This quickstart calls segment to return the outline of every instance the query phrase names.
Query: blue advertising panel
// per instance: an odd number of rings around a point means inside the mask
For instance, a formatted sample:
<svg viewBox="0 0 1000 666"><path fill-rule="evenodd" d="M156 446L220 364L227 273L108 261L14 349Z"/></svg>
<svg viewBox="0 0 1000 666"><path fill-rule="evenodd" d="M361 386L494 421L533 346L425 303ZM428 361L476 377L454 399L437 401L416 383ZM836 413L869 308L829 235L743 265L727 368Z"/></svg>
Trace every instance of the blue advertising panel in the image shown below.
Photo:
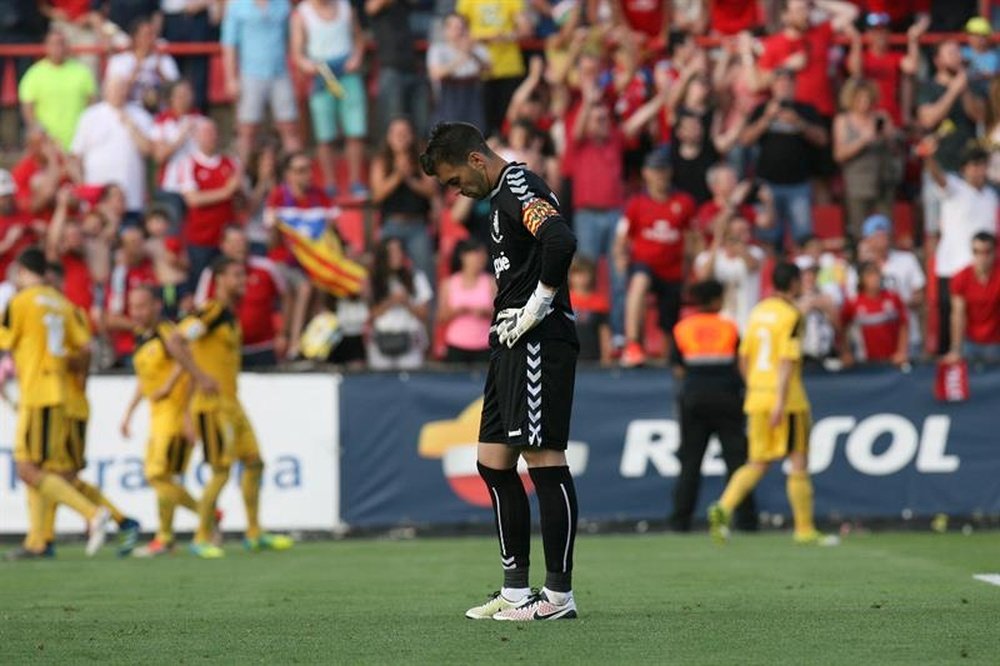
<svg viewBox="0 0 1000 666"><path fill-rule="evenodd" d="M810 441L810 467L814 476L817 516L897 518L904 515L1000 513L1000 390L1000 370L970 375L971 400L963 403L939 403L933 397L934 368L924 367L907 374L885 369L806 377L815 420ZM483 373L345 376L341 390L342 516L347 525L362 526L453 524L490 521L489 499L475 469L475 452ZM582 518L592 520L665 518L671 509L671 495L679 467L677 452L680 442L673 381L666 370L609 371L593 369L578 372L568 459L578 485ZM774 468L756 491L761 511L788 514L782 469ZM700 511L721 492L725 470L715 443L704 461Z"/></svg>

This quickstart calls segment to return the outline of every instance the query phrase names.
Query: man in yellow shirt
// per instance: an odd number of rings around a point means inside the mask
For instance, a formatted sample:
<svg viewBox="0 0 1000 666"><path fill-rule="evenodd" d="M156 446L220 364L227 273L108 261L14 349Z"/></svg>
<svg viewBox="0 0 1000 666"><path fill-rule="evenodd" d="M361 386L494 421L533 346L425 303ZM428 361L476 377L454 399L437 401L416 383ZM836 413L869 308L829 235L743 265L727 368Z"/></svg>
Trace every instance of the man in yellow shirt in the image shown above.
<svg viewBox="0 0 1000 666"><path fill-rule="evenodd" d="M87 498L68 481L75 471L75 463L70 454L66 429L66 394L69 348L84 348L89 339L89 332L78 324L68 300L45 282L46 258L38 247L29 247L18 256L15 280L19 291L9 303L0 326L0 349L12 351L20 388L14 455L18 476L28 487L29 530L22 549L8 554L16 559L41 556L45 549L44 524L49 504L66 504L86 519L90 528L86 553L93 556L104 542L110 512Z"/></svg>
<svg viewBox="0 0 1000 666"><path fill-rule="evenodd" d="M466 18L472 38L486 45L490 55L490 70L484 85L484 106L487 116L487 127L479 129L487 136L499 130L505 116L510 100L525 74L525 66L519 40L532 37L533 28L523 0L458 0L454 11Z"/></svg>
<svg viewBox="0 0 1000 666"><path fill-rule="evenodd" d="M67 478L79 492L97 505L107 508L112 518L119 528L119 542L118 555L124 557L131 553L138 541L140 526L136 520L124 515L98 488L80 478L79 474L86 466L87 431L90 415L89 402L86 395L86 388L90 358L89 346L75 347L67 339L68 366L66 390L67 444L70 457L74 465L74 471ZM53 554L52 545L54 541L57 505L49 503L45 519L44 530L47 554ZM61 264L49 263L46 278L49 285L63 293L64 272ZM80 328L89 332L90 328L86 312L80 307L70 304L72 315Z"/></svg>
<svg viewBox="0 0 1000 666"><path fill-rule="evenodd" d="M191 378L208 393L218 390L215 381L197 369L185 345L177 345L174 335L176 328L171 323L161 320L162 302L157 289L149 285L138 285L127 294L130 316L136 325L136 344L133 356L133 364L138 382L137 390L126 411L121 427L123 437L130 437L130 422L136 408L143 398L149 400L151 417L145 463L146 480L156 493L158 502L159 529L151 542L136 551L138 557L153 557L171 553L174 546L173 523L175 509L179 504L197 514L198 503L178 480L186 471L195 435L186 432L185 417L191 394Z"/></svg>
<svg viewBox="0 0 1000 666"><path fill-rule="evenodd" d="M204 459L212 467L213 476L204 489L199 508L199 526L191 545L191 551L200 557L216 558L224 556L222 549L210 543L217 499L228 479L232 463L239 459L243 468L240 483L246 511L247 525L244 542L247 549L254 551L264 549L284 550L293 546L290 537L262 532L258 521L260 488L263 470L263 465L256 436L238 399L237 382L241 366L241 330L234 309L245 293L247 277L243 263L224 256L215 261L212 268L215 282L215 299L209 301L196 313L183 320L174 336L176 345L182 339L189 342L196 367L218 383L218 392L207 392L200 387L195 390L190 409L203 445Z"/></svg>
<svg viewBox="0 0 1000 666"><path fill-rule="evenodd" d="M808 444L811 421L810 406L802 381L800 339L802 332L802 317L794 303L801 291L801 276L797 265L781 262L775 268L772 277L776 294L753 307L739 350L739 364L746 383L745 411L748 423L748 461L733 474L720 499L709 508L710 529L714 539L721 542L728 538L730 520L734 510L759 482L773 462L789 457L792 466L787 478L787 493L794 520L794 539L796 543L834 544L815 529L813 518L813 489L808 470Z"/></svg>

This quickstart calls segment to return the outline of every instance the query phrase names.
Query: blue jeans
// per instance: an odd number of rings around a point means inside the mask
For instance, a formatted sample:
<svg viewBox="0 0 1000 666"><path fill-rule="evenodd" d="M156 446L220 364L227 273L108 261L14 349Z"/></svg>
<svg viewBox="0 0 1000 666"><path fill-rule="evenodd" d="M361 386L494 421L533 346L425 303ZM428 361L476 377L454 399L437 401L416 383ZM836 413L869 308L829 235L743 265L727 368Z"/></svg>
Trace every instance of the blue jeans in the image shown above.
<svg viewBox="0 0 1000 666"><path fill-rule="evenodd" d="M414 71L405 71L385 66L379 73L377 102L380 134L384 136L390 122L397 117L406 117L410 119L418 136L424 136L427 129L429 102L428 84L425 78Z"/></svg>
<svg viewBox="0 0 1000 666"><path fill-rule="evenodd" d="M624 313L627 276L618 271L611 256L617 226L622 214L620 210L576 209L574 213L574 227L577 238L577 253L596 261L603 257L607 259L611 284L611 310L610 323L613 335L618 339L624 338Z"/></svg>
<svg viewBox="0 0 1000 666"><path fill-rule="evenodd" d="M382 224L381 238L397 238L402 242L407 254L416 268L423 272L430 282L434 283L436 274L434 268L433 249L428 228L422 221L403 221L391 220Z"/></svg>
<svg viewBox="0 0 1000 666"><path fill-rule="evenodd" d="M812 192L810 183L806 182L801 184L786 185L767 183L768 187L773 192L776 217L774 225L769 229L756 229L757 236L760 241L771 244L780 251L783 247L786 231L790 231L793 240L799 244L813 233L812 210Z"/></svg>
<svg viewBox="0 0 1000 666"><path fill-rule="evenodd" d="M971 363L980 363L995 364L1000 363L1000 343L989 344L966 341L963 344L963 355L965 359Z"/></svg>

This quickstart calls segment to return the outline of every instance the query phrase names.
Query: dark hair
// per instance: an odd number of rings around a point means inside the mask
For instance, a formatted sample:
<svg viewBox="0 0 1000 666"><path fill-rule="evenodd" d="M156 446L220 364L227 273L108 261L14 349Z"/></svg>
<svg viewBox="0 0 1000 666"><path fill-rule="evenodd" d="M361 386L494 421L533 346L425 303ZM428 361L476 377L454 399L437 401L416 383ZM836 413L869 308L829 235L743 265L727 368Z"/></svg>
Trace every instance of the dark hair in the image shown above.
<svg viewBox="0 0 1000 666"><path fill-rule="evenodd" d="M23 268L39 277L44 277L48 264L44 252L37 246L31 246L24 249L17 257L17 263Z"/></svg>
<svg viewBox="0 0 1000 666"><path fill-rule="evenodd" d="M961 166L963 167L971 163L979 163L988 161L989 157L989 153L985 149L978 145L972 145L965 149L961 156Z"/></svg>
<svg viewBox="0 0 1000 666"><path fill-rule="evenodd" d="M467 253L472 252L485 251L485 245L479 240L473 237L461 240L457 243L452 254L450 265L451 273L458 273L461 269L461 257Z"/></svg>
<svg viewBox="0 0 1000 666"><path fill-rule="evenodd" d="M480 152L486 154L490 153L482 133L472 124L461 122L443 122L436 125L432 131L428 144L423 154L419 158L421 167L426 174L435 176L438 164L460 165L465 164L470 154L474 152Z"/></svg>
<svg viewBox="0 0 1000 666"><path fill-rule="evenodd" d="M772 279L772 283L775 289L780 292L785 292L789 291L794 281L801 279L801 272L797 265L793 263L783 261L777 264L773 270Z"/></svg>
<svg viewBox="0 0 1000 666"><path fill-rule="evenodd" d="M238 224L230 223L225 226L222 230L220 237L220 239L225 239L228 234L234 232L242 234L245 236L247 233L246 229L242 226Z"/></svg>
<svg viewBox="0 0 1000 666"><path fill-rule="evenodd" d="M991 233L982 231L976 233L973 237L972 242L983 242L988 243L991 247L995 248L997 243L997 239L995 235Z"/></svg>
<svg viewBox="0 0 1000 666"><path fill-rule="evenodd" d="M378 303L388 298L390 278L396 277L411 296L415 294L413 274L410 268L405 265L397 269L390 269L388 247L393 242L399 243L405 254L405 247L399 238L391 236L382 239L378 245L375 252L371 280L373 302Z"/></svg>
<svg viewBox="0 0 1000 666"><path fill-rule="evenodd" d="M232 266L241 264L235 259L223 255L218 257L212 262L211 267L213 277L218 277L225 273L226 270Z"/></svg>
<svg viewBox="0 0 1000 666"><path fill-rule="evenodd" d="M65 278L65 270L63 266L60 262L48 262L46 268L46 272L54 275L61 279Z"/></svg>
<svg viewBox="0 0 1000 666"><path fill-rule="evenodd" d="M695 305L701 308L705 308L709 306L714 302L722 299L724 291L722 283L712 278L696 283L690 287L689 294Z"/></svg>
<svg viewBox="0 0 1000 666"><path fill-rule="evenodd" d="M378 151L378 158L382 163L386 175L393 175L395 167L395 159L393 151L388 142L388 130ZM400 115L392 118L389 123L389 126L397 122L405 122L409 127L414 136L413 140L407 151L409 157L414 165L418 164L421 159L415 129L413 123L407 116Z"/></svg>
<svg viewBox="0 0 1000 666"><path fill-rule="evenodd" d="M285 177L290 169L294 160L298 158L304 157L310 160L310 165L312 165L312 159L306 151L302 150L296 150L288 153L282 158L280 168L281 176Z"/></svg>

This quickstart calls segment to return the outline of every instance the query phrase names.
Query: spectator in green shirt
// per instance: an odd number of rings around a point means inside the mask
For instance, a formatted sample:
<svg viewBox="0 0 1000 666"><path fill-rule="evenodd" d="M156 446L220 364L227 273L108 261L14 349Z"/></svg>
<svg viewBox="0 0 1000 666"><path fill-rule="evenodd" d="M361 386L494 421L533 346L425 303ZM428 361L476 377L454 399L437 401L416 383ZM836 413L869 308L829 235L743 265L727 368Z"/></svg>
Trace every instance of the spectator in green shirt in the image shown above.
<svg viewBox="0 0 1000 666"><path fill-rule="evenodd" d="M64 149L68 149L74 135L79 118L94 98L97 90L96 83L90 70L79 62L68 57L68 50L65 36L57 30L50 30L45 39L45 57L31 66L20 81L18 95L26 125L40 124Z"/></svg>

